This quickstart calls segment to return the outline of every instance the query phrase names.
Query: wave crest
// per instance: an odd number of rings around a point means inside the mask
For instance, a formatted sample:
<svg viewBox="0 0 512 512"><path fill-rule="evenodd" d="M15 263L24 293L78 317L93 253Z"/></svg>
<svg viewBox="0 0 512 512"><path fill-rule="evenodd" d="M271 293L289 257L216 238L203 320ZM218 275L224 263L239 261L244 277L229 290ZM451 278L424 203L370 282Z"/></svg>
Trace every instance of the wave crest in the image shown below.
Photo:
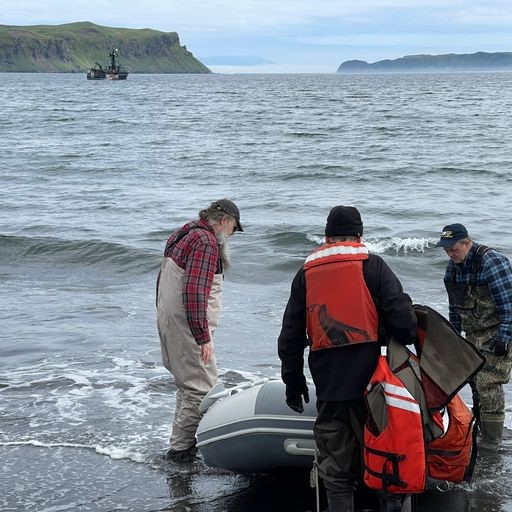
<svg viewBox="0 0 512 512"><path fill-rule="evenodd" d="M414 253L423 253L428 249L435 246L438 240L434 238L414 238L410 237L404 238L394 237L396 238L380 238L364 240L365 245L367 246L370 252L378 254L389 253L401 254Z"/></svg>
<svg viewBox="0 0 512 512"><path fill-rule="evenodd" d="M371 253L378 254L393 253L397 254L418 253L424 253L426 250L435 246L438 240L434 238L418 238L408 237L404 238L396 237L390 238L374 238L364 239L363 241ZM316 243L317 245L321 245L325 242L325 238L322 236L307 233L306 238L310 241Z"/></svg>
<svg viewBox="0 0 512 512"><path fill-rule="evenodd" d="M130 270L147 272L154 271L158 266L160 255L155 251L127 246L122 244L95 239L89 240L70 240L53 237L29 237L0 235L0 262L10 263L14 260L27 259L63 264L90 266L110 266L119 272Z"/></svg>

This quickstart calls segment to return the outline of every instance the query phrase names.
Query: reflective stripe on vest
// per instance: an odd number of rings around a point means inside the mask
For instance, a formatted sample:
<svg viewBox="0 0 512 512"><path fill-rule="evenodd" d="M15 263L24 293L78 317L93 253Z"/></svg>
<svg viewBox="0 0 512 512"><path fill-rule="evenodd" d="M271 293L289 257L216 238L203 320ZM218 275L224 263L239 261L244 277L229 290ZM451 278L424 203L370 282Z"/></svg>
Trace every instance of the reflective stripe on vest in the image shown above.
<svg viewBox="0 0 512 512"><path fill-rule="evenodd" d="M369 253L367 248L363 244L348 242L341 242L343 243L330 244L316 250L308 256L305 262L305 266L317 260L324 258L341 255L342 256L364 256L361 258L350 258L351 260L360 259L367 259Z"/></svg>
<svg viewBox="0 0 512 512"><path fill-rule="evenodd" d="M391 406L420 414L420 407L419 405L409 391L404 387L398 386L385 382L383 384L386 403Z"/></svg>
<svg viewBox="0 0 512 512"><path fill-rule="evenodd" d="M307 329L312 351L363 342L376 342L378 337L378 315L372 298L364 279L362 264L368 257L368 249L362 244L355 242L339 242L321 247L312 253L306 260L304 266L306 283Z"/></svg>

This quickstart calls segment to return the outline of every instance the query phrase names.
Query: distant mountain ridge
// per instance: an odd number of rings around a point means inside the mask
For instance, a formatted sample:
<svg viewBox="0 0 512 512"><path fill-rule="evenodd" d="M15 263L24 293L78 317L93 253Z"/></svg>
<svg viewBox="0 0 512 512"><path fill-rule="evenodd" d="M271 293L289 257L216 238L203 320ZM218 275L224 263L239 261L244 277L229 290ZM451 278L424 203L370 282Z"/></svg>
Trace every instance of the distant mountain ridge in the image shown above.
<svg viewBox="0 0 512 512"><path fill-rule="evenodd" d="M493 53L481 52L470 54L417 55L411 55L396 59L390 60L383 60L372 63L360 60L351 60L343 62L339 67L337 73L352 72L388 72L405 71L465 71L492 70L512 70L512 52L497 52Z"/></svg>
<svg viewBox="0 0 512 512"><path fill-rule="evenodd" d="M210 73L211 71L188 51L185 46L180 46L179 35L175 32L163 32L150 29L132 29L105 27L89 22L77 22L60 25L16 26L0 25L0 72L84 72L97 62L106 66L109 62L109 53L115 48L119 48L119 62L133 73Z"/></svg>

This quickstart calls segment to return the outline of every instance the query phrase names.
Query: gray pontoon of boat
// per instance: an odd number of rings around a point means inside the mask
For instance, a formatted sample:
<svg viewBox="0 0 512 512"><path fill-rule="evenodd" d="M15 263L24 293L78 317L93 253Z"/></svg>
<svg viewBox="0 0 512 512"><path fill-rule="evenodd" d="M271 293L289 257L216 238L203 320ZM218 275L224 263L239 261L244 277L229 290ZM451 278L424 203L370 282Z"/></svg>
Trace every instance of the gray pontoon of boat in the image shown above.
<svg viewBox="0 0 512 512"><path fill-rule="evenodd" d="M201 410L204 414L197 430L197 446L205 462L210 466L238 473L259 472L285 468L298 468L311 469L314 460L315 446L313 435L313 425L317 415L315 390L313 385L309 385L310 402L304 405L304 413L300 414L295 412L288 407L285 400L285 386L282 381L262 379L255 382L246 383L226 390L222 383L217 384L201 402Z"/></svg>

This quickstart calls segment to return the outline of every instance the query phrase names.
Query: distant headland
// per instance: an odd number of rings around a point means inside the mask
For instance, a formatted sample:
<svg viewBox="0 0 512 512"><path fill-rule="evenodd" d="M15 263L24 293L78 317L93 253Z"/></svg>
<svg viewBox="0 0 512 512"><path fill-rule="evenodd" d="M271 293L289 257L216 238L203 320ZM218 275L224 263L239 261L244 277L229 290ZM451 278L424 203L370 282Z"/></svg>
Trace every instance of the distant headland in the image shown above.
<svg viewBox="0 0 512 512"><path fill-rule="evenodd" d="M163 32L150 29L132 29L107 27L96 25L90 22L78 22L62 25L14 26L0 25L0 72L85 72L97 62L102 63L112 48L119 48L119 61L132 73L211 73L209 69L192 55L185 47L180 45L179 37L176 32Z"/></svg>
<svg viewBox="0 0 512 512"><path fill-rule="evenodd" d="M439 72L450 71L473 71L512 70L512 52L499 52L493 53L478 52L470 54L417 55L411 55L396 59L390 60L383 60L372 63L360 60L351 60L343 62L339 67L337 73L364 73L387 72L410 72L433 71Z"/></svg>

